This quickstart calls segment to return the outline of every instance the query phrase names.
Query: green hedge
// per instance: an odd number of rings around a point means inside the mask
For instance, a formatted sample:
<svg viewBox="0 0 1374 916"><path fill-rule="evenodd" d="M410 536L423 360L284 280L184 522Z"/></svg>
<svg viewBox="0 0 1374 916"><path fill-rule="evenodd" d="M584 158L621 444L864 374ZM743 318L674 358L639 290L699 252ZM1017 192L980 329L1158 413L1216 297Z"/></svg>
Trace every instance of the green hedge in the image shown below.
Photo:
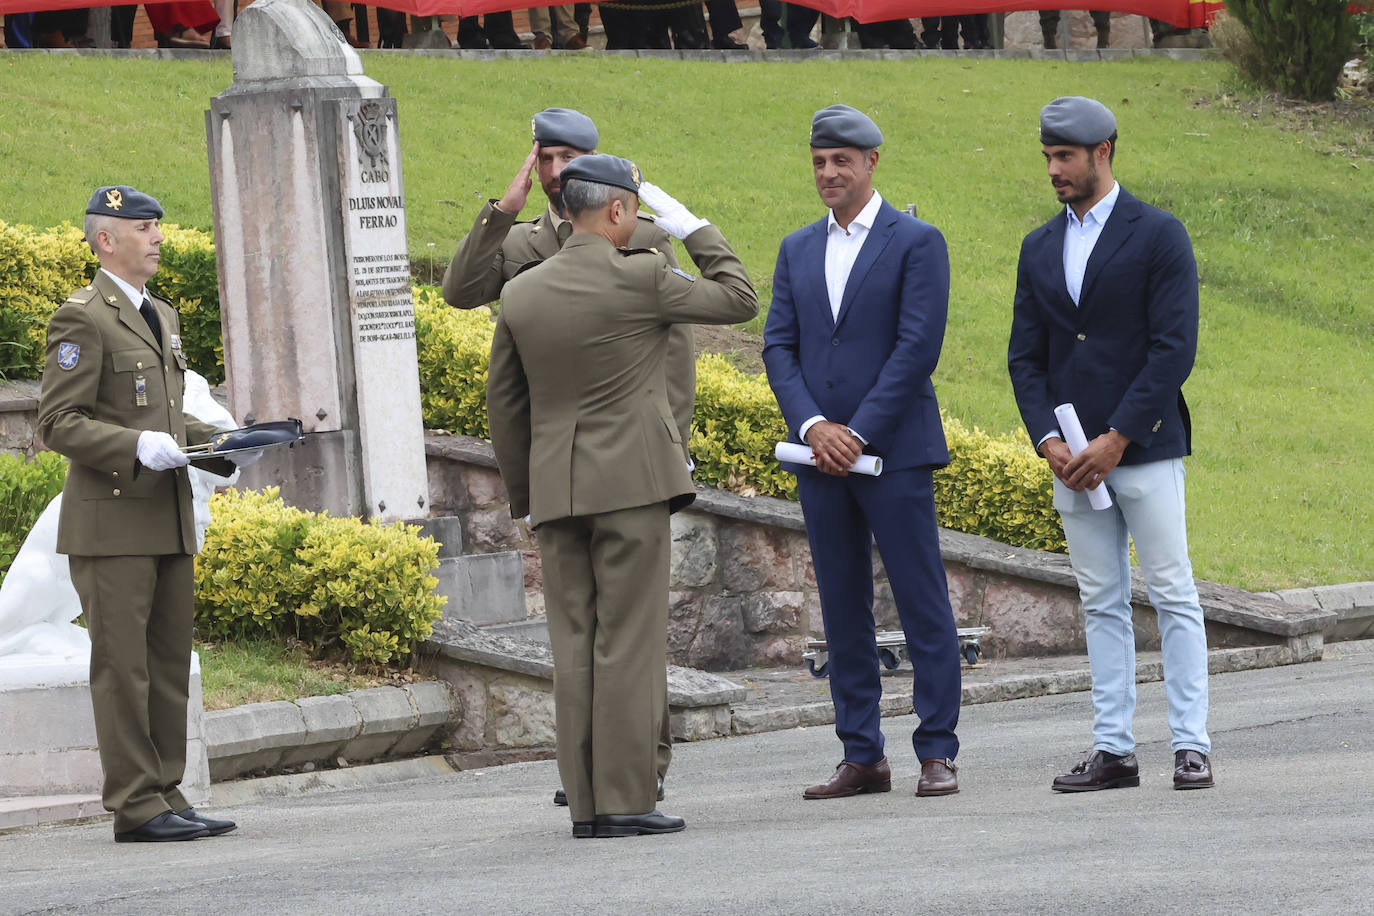
<svg viewBox="0 0 1374 916"><path fill-rule="evenodd" d="M67 224L44 230L0 222L0 378L40 378L42 370L47 325L52 313L73 291L91 282L99 263L82 237L81 229ZM160 227L165 238L158 272L148 284L151 290L169 300L180 313L182 341L190 366L215 385L224 380L215 255L212 238L208 233L167 224Z"/></svg>
<svg viewBox="0 0 1374 916"><path fill-rule="evenodd" d="M1053 509L1050 471L1021 435L991 436L945 416L952 464L936 475L936 504L942 526L983 535L1017 546L1060 551L1066 549L1057 514ZM783 471L772 456L773 444L786 436L783 421L764 377L741 373L721 357L707 353L698 358L697 401L690 443L698 481L743 494L796 498L794 476ZM0 340L12 341L9 364L0 350L0 374L6 365L22 378L41 374L43 338L50 312L93 273L95 262L73 226L44 231L0 224ZM422 409L425 427L488 439L485 390L493 325L489 309L457 310L445 306L437 288L416 287L414 299ZM189 364L215 384L224 379L213 243L208 234L165 225L162 263L152 285L180 311Z"/></svg>
<svg viewBox="0 0 1374 916"><path fill-rule="evenodd" d="M354 660L380 664L405 660L420 641L429 636L447 598L431 593L438 580L430 573L439 566L435 540L418 536L419 528L402 524L386 525L301 511L284 505L275 487L264 491L228 490L214 494L205 544L196 561L196 621L203 637L252 638L291 636L321 651L340 648Z"/></svg>
<svg viewBox="0 0 1374 916"><path fill-rule="evenodd" d="M42 452L29 462L21 456L0 454L0 582L2 582L24 540L42 512L56 495L61 492L65 479L67 463L63 457L53 452Z"/></svg>

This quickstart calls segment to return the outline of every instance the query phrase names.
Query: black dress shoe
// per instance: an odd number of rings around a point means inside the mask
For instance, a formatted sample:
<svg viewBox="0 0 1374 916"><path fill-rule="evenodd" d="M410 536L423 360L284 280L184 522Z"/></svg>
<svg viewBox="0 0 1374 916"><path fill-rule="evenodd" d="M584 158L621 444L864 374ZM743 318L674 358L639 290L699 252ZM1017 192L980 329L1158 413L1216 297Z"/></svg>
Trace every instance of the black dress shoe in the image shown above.
<svg viewBox="0 0 1374 916"><path fill-rule="evenodd" d="M196 839L209 835L209 829L200 822L187 820L170 811L166 811L131 831L115 833L115 843L148 842L170 842Z"/></svg>
<svg viewBox="0 0 1374 916"><path fill-rule="evenodd" d="M566 793L563 788L559 788L554 794L553 803L556 806L567 806L568 804ZM657 783L657 801L663 801L665 796L663 780L660 776Z"/></svg>
<svg viewBox="0 0 1374 916"><path fill-rule="evenodd" d="M191 822L197 822L205 826L209 830L208 836L218 836L236 830L236 823L230 820L213 818L198 814L193 807L176 813L178 817Z"/></svg>
<svg viewBox="0 0 1374 916"><path fill-rule="evenodd" d="M1081 792L1126 787L1136 787L1140 784L1137 761L1134 754L1119 756L1100 750L1094 752L1086 759L1074 767L1069 774L1056 777L1051 787L1058 792Z"/></svg>
<svg viewBox="0 0 1374 916"><path fill-rule="evenodd" d="M591 838L595 837L595 821L575 821L572 825L572 834L573 838Z"/></svg>
<svg viewBox="0 0 1374 916"><path fill-rule="evenodd" d="M1195 750L1180 750L1175 753L1175 766L1173 784L1175 789L1197 789L1213 787L1214 783L1208 756Z"/></svg>
<svg viewBox="0 0 1374 916"><path fill-rule="evenodd" d="M656 809L646 814L636 815L597 815L595 821L595 837L600 838L621 837L678 832L685 828L685 822L682 818L663 814Z"/></svg>

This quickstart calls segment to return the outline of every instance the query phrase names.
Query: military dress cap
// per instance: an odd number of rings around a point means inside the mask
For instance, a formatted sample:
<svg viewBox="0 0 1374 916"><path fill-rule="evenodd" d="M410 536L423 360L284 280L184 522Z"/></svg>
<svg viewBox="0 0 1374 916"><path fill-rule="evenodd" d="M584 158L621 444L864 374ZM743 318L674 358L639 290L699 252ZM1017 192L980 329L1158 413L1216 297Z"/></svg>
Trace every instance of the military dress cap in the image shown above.
<svg viewBox="0 0 1374 916"><path fill-rule="evenodd" d="M86 213L129 219L162 219L163 210L157 200L151 196L128 186L108 186L97 189L88 202Z"/></svg>
<svg viewBox="0 0 1374 916"><path fill-rule="evenodd" d="M1097 100L1079 96L1060 97L1042 108L1040 119L1040 138L1043 145L1070 145L1093 146L1110 138L1117 130L1115 117L1107 107Z"/></svg>
<svg viewBox="0 0 1374 916"><path fill-rule="evenodd" d="M864 150L877 148L883 141L883 135L874 121L865 114L849 106L837 104L821 109L814 114L811 127L810 146L821 148L853 147Z"/></svg>
<svg viewBox="0 0 1374 916"><path fill-rule="evenodd" d="M559 145L568 146L581 150L596 150L599 138L598 131L592 119L578 111L566 108L549 108L534 115L532 122L533 139L544 146Z"/></svg>
<svg viewBox="0 0 1374 916"><path fill-rule="evenodd" d="M641 177L638 167L632 162L609 154L594 154L575 158L565 166L560 174L560 180L565 182L570 179L584 180L618 187L638 194Z"/></svg>

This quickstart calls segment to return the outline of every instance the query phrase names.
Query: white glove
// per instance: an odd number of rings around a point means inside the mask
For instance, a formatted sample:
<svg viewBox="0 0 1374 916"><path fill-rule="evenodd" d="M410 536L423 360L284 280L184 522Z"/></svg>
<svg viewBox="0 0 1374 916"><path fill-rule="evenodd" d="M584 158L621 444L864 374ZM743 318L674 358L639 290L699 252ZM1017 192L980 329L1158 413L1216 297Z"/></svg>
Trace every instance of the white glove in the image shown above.
<svg viewBox="0 0 1374 916"><path fill-rule="evenodd" d="M186 466L190 459L182 452L173 437L165 432L145 430L140 433L137 444L137 461L152 471L164 471L179 467Z"/></svg>
<svg viewBox="0 0 1374 916"><path fill-rule="evenodd" d="M683 205L661 189L649 182L644 182L640 184L639 195L641 201L655 211L655 223L671 236L677 239L684 239L702 227L709 225L709 221L695 216Z"/></svg>
<svg viewBox="0 0 1374 916"><path fill-rule="evenodd" d="M255 450L236 453L223 456L228 460L235 464L235 466L241 468L254 464L262 458L265 450L260 448Z"/></svg>

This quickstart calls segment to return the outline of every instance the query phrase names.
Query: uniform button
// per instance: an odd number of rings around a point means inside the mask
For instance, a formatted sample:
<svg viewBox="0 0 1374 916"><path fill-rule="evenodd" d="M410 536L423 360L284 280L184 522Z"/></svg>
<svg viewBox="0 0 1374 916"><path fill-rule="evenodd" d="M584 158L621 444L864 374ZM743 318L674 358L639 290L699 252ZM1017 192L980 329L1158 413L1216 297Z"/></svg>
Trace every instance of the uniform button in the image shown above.
<svg viewBox="0 0 1374 916"><path fill-rule="evenodd" d="M175 407L175 401L176 400L173 399L169 400L169 406L174 407Z"/></svg>
<svg viewBox="0 0 1374 916"><path fill-rule="evenodd" d="M832 346L839 346L840 342L838 338L832 338Z"/></svg>
<svg viewBox="0 0 1374 916"><path fill-rule="evenodd" d="M649 251L655 254L659 253L657 248L655 247L651 247L650 246Z"/></svg>
<svg viewBox="0 0 1374 916"><path fill-rule="evenodd" d="M826 380L825 384L827 388L833 388L833 384L832 380Z"/></svg>
<svg viewBox="0 0 1374 916"><path fill-rule="evenodd" d="M1086 340L1086 336L1081 333L1076 335L1076 339L1081 342Z"/></svg>
<svg viewBox="0 0 1374 916"><path fill-rule="evenodd" d="M143 368L143 364L141 361L136 363L136 368L141 369Z"/></svg>
<svg viewBox="0 0 1374 916"><path fill-rule="evenodd" d="M117 478L118 478L119 475L117 471L112 471L112 477Z"/></svg>
<svg viewBox="0 0 1374 916"><path fill-rule="evenodd" d="M117 496L121 495L121 490L117 488L113 490L113 495L117 497Z"/></svg>
<svg viewBox="0 0 1374 916"><path fill-rule="evenodd" d="M482 225L486 225L488 221L488 219L486 218L482 218L481 223Z"/></svg>

